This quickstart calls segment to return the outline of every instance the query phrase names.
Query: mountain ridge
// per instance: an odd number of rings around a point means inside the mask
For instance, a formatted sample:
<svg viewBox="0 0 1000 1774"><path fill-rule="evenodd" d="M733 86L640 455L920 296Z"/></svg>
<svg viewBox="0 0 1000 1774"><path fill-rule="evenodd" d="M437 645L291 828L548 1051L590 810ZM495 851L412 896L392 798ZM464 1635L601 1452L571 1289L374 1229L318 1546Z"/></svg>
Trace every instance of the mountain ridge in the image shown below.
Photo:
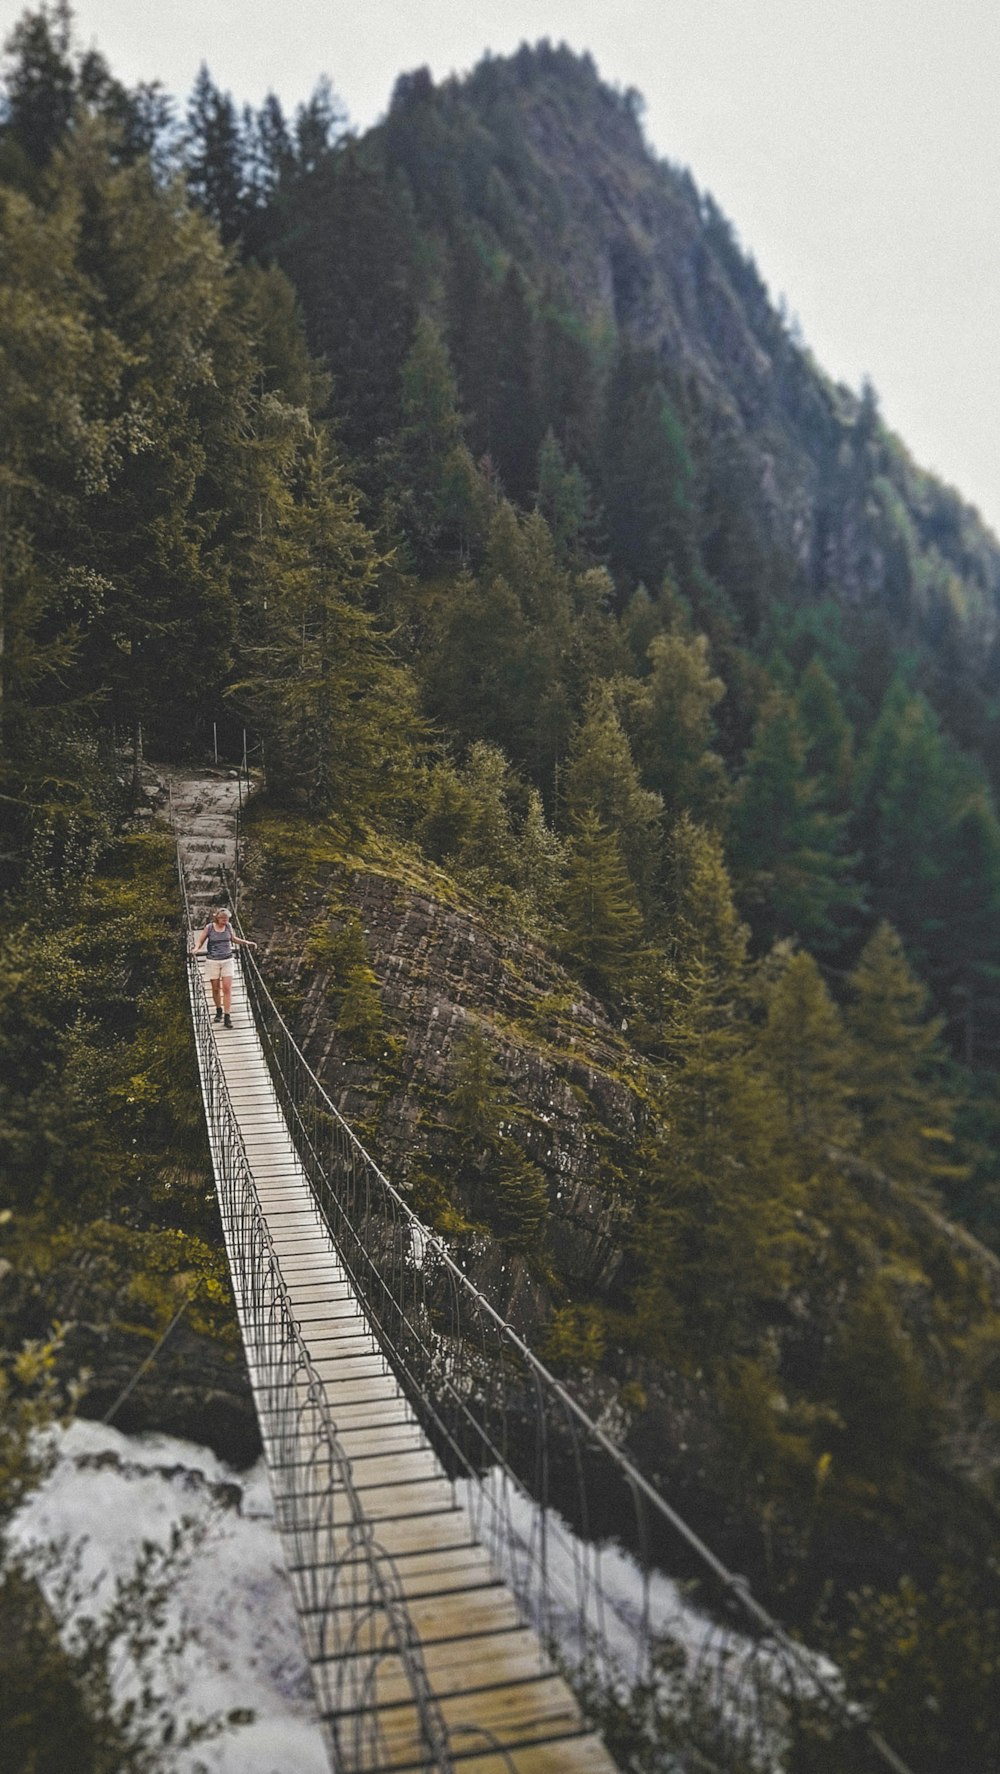
<svg viewBox="0 0 1000 1774"><path fill-rule="evenodd" d="M1000 544L962 495L916 465L902 441L884 428L870 387L857 394L830 379L792 333L726 218L689 174L654 156L642 136L637 95L617 93L602 82L591 59L544 43L503 60L488 58L470 75L434 86L424 71L400 77L388 116L362 139L393 175L406 181L418 221L431 235L449 231L449 189L434 154L474 137L473 171L455 176L488 246L527 273L540 303L557 287L599 337L621 332L652 352L688 424L704 433L700 465L706 481L725 477L727 452L752 482L744 503L766 518L766 544L784 556L802 592L864 607L871 599L887 606L900 630L934 640L946 634L966 673L982 683L995 662L1000 602Z"/></svg>

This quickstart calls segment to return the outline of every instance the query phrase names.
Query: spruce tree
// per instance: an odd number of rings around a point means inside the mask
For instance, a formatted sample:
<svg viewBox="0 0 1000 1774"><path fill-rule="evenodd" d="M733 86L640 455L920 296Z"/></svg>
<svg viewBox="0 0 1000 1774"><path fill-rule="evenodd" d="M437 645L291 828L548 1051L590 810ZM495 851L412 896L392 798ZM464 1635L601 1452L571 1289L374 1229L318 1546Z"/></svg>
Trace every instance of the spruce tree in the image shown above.
<svg viewBox="0 0 1000 1774"><path fill-rule="evenodd" d="M0 859L0 883L15 884L37 839L68 816L101 823L91 801L98 772L85 733L95 700L107 684L107 671L88 671L88 645L113 590L90 549L90 507L96 491L107 486L120 459L122 435L117 401L128 355L111 327L91 324L96 292L81 263L82 204L76 184L66 179L43 207L11 188L0 189L0 743L0 783L6 839Z"/></svg>
<svg viewBox="0 0 1000 1774"><path fill-rule="evenodd" d="M302 304L310 348L324 361L332 380L331 410L347 453L368 478L372 494L382 497L385 475L380 463L388 441L398 432L401 421L402 367L411 343L416 316L411 287L412 258L416 249L411 220L398 190L349 141L292 177L277 210L272 252L297 289Z"/></svg>
<svg viewBox="0 0 1000 1774"><path fill-rule="evenodd" d="M77 97L77 77L73 49L72 10L67 0L56 0L23 13L4 46L9 65L4 82L3 138L14 142L35 171L45 168L68 131Z"/></svg>
<svg viewBox="0 0 1000 1774"><path fill-rule="evenodd" d="M747 934L738 917L718 837L682 817L669 838L666 876L669 973L665 982L656 1050L664 1068L663 1136L650 1153L633 1237L637 1277L634 1296L640 1342L675 1361L730 1356L750 1337L761 1302L772 1300L788 1282L795 1239L795 1211L802 1198L782 1099L757 1055L757 1033L749 1014L750 993L745 961Z"/></svg>
<svg viewBox="0 0 1000 1774"><path fill-rule="evenodd" d="M673 958L681 968L697 961L710 964L725 995L735 995L741 990L749 933L738 912L720 838L713 830L701 827L688 815L683 813L670 833L666 847L664 889L669 945Z"/></svg>
<svg viewBox="0 0 1000 1774"><path fill-rule="evenodd" d="M668 572L687 577L695 563L693 504L693 467L682 427L650 353L640 353L623 343L609 383L601 449L601 486L612 564L630 590L640 582L656 588Z"/></svg>
<svg viewBox="0 0 1000 1774"><path fill-rule="evenodd" d="M797 935L820 952L838 948L861 906L861 892L855 877L856 859L847 853L845 816L835 812L820 780L809 773L807 759L808 742L793 698L774 689L762 706L733 803L731 847L735 871L742 882L756 933L767 943L787 935Z"/></svg>
<svg viewBox="0 0 1000 1774"><path fill-rule="evenodd" d="M806 770L824 785L831 806L839 813L849 806L854 768L854 739L852 726L846 715L835 683L818 655L814 655L800 677L795 699L806 737Z"/></svg>
<svg viewBox="0 0 1000 1774"><path fill-rule="evenodd" d="M594 525L589 488L581 470L575 465L570 466L551 427L546 433L539 451L535 503L550 529L557 556L562 564L584 560Z"/></svg>
<svg viewBox="0 0 1000 1774"><path fill-rule="evenodd" d="M177 744L178 731L203 741L206 719L222 713L221 689L231 665L235 615L234 592L220 513L231 510L244 473L244 443L257 370L252 345L239 323L229 270L214 227L185 203L177 186L160 189L145 164L115 169L97 132L80 130L63 157L63 182L77 189L85 222L79 256L125 358L111 413L120 442L114 474L93 490L87 506L87 536L80 541L84 560L107 584L80 659L93 677L111 687L110 715L121 730L134 730L139 722L156 742Z"/></svg>
<svg viewBox="0 0 1000 1774"><path fill-rule="evenodd" d="M566 845L566 867L557 902L559 915L558 940L565 953L581 966L586 982L600 992L621 990L635 971L642 932L642 916L616 834L604 826L595 810L586 807L573 819Z"/></svg>
<svg viewBox="0 0 1000 1774"><path fill-rule="evenodd" d="M485 396L487 404L486 451L496 466L508 496L521 506L529 503L542 433L537 394L534 321L527 283L518 266L512 261L493 299L493 350L490 375Z"/></svg>
<svg viewBox="0 0 1000 1774"><path fill-rule="evenodd" d="M634 738L636 758L646 783L661 796L668 822L686 812L699 823L720 823L727 795L726 773L721 759L712 748L715 731L713 711L725 693L724 683L710 668L707 637L660 632L653 635L648 647L649 674L638 683L623 685L627 725Z"/></svg>
<svg viewBox="0 0 1000 1774"><path fill-rule="evenodd" d="M574 731L562 779L562 792L566 813L571 821L592 810L605 830L616 834L634 887L648 901L651 894L657 866L658 830L662 807L659 796L642 787L627 738L616 713L609 688L601 684L593 690L581 722Z"/></svg>
<svg viewBox="0 0 1000 1774"><path fill-rule="evenodd" d="M206 65L201 63L188 106L185 157L187 183L192 196L204 213L214 221L225 243L232 243L241 236L249 210L245 164L246 150L241 122L231 95L223 92L213 82Z"/></svg>
<svg viewBox="0 0 1000 1774"><path fill-rule="evenodd" d="M898 934L883 920L870 937L849 980L850 996L845 1018L854 1044L851 1080L853 1096L860 1113L862 1149L871 1162L896 1179L919 1186L949 1171L953 1106L943 1085L942 1019L928 1016L928 990L912 971Z"/></svg>
<svg viewBox="0 0 1000 1774"><path fill-rule="evenodd" d="M814 959L802 951L778 956L778 971L772 976L766 996L766 1022L760 1038L760 1052L784 1104L785 1114L798 1154L808 1167L827 1143L842 1146L852 1144L854 1125L848 1106L851 1064L850 1046L839 1011L830 996Z"/></svg>
<svg viewBox="0 0 1000 1774"><path fill-rule="evenodd" d="M425 572L447 553L464 563L473 546L483 542L488 520L488 490L478 474L464 439L464 424L459 412L457 388L446 349L436 325L426 316L420 316L402 371L402 425L395 442L393 466L395 521L401 526L416 568Z"/></svg>
<svg viewBox="0 0 1000 1774"><path fill-rule="evenodd" d="M891 683L859 763L856 823L864 853L874 910L895 926L919 974L928 982L962 1056L969 1062L998 1050L1000 1039L1000 825L980 767L946 736L925 697L911 691L902 675Z"/></svg>
<svg viewBox="0 0 1000 1774"><path fill-rule="evenodd" d="M455 1049L451 1064L452 1087L446 1098L451 1121L464 1143L470 1160L478 1167L489 1149L499 1141L502 1131L514 1114L514 1106L509 1092L503 1083L492 1044L481 1025L470 1021Z"/></svg>
<svg viewBox="0 0 1000 1774"><path fill-rule="evenodd" d="M522 520L507 501L500 501L491 519L484 564L477 577L464 576L453 582L441 613L439 633L425 666L429 711L469 743L481 737L499 745L518 769L545 794L550 793L557 761L565 754L572 722L573 613L568 575L559 567L545 520L536 511Z"/></svg>
<svg viewBox="0 0 1000 1774"><path fill-rule="evenodd" d="M373 539L358 517L358 496L333 456L328 437L319 430L306 439L298 455L296 479L273 514L269 553L274 575L258 645L245 650L253 672L242 685L267 739L268 779L278 793L317 812L337 812L355 829L378 810L385 814L408 792L415 729L414 696L408 673L395 662L365 601L381 564Z"/></svg>

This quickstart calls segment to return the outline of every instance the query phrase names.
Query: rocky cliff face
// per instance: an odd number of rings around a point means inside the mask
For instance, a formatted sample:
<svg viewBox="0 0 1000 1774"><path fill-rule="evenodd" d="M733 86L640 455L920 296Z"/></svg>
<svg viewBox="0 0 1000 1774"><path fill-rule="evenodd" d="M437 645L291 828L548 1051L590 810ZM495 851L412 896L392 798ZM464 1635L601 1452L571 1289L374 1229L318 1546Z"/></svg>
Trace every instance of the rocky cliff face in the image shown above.
<svg viewBox="0 0 1000 1774"><path fill-rule="evenodd" d="M258 850L251 903L255 929L268 937L263 959L269 979L277 984L307 1057L348 1123L360 1132L391 1179L405 1190L424 1169L447 1179L454 1162L455 1144L448 1102L464 1037L474 1028L488 1037L500 1090L512 1102L512 1137L545 1177L549 1206L548 1248L556 1270L576 1289L606 1291L623 1265L629 1209L637 1183L636 1153L655 1121L649 1080L599 1002L583 993L539 947L505 931L482 910L456 900L453 887L436 897L423 882L367 865L337 864L297 887L294 897L270 885ZM358 916L383 1005L384 1029L362 1057L337 1029L339 995L330 969L315 959L317 934L340 929L351 914ZM511 1305L525 1327L545 1308L523 1262L510 1265Z"/></svg>

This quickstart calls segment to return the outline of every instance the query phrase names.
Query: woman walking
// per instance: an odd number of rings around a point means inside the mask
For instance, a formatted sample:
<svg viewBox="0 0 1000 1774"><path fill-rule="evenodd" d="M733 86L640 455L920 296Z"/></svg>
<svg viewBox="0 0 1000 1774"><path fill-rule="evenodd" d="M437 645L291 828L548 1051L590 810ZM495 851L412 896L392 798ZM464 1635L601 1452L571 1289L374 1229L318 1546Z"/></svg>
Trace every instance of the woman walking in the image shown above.
<svg viewBox="0 0 1000 1774"><path fill-rule="evenodd" d="M208 974L215 1006L215 1023L222 1023L227 1028L232 1028L231 1009L234 946L258 946L250 940L238 937L233 930L229 910L221 906L214 911L210 920L195 942L193 953L197 955L202 947L206 946Z"/></svg>

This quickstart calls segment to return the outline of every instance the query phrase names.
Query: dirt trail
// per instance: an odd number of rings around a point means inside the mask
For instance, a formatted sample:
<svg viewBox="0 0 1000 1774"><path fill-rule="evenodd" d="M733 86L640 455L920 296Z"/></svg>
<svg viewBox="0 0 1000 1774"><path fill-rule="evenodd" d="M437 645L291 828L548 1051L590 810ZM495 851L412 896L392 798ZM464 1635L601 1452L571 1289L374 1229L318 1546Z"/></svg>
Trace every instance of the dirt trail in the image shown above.
<svg viewBox="0 0 1000 1774"><path fill-rule="evenodd" d="M234 879L236 863L237 819L241 796L241 785L236 772L198 771L181 766L155 765L153 770L167 792L165 811L172 824L177 838L194 924L216 904L231 903L230 882ZM242 786L243 799L247 793L245 780Z"/></svg>

